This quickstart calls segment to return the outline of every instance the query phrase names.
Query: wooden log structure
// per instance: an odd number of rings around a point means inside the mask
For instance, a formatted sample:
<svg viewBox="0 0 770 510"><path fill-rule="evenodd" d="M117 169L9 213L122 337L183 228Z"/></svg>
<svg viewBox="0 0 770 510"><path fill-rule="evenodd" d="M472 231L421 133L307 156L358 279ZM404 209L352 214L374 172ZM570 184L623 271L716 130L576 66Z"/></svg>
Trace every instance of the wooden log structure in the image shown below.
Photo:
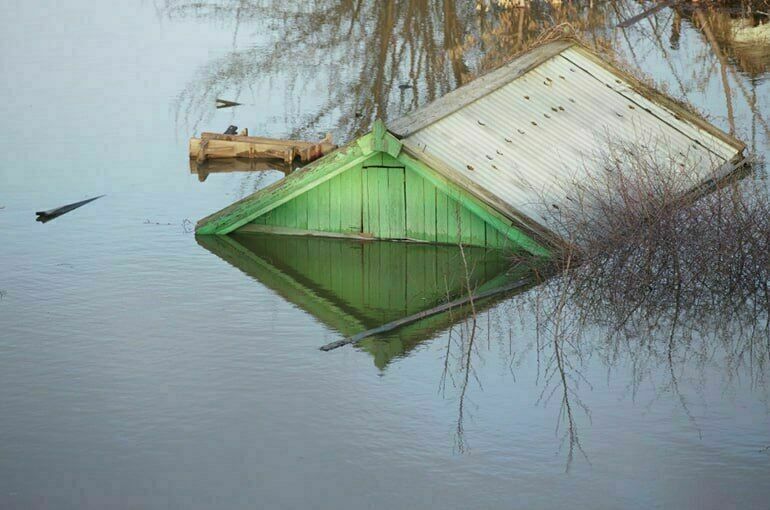
<svg viewBox="0 0 770 510"><path fill-rule="evenodd" d="M316 142L274 139L239 135L227 135L215 133L203 132L200 138L191 138L189 144L189 156L201 163L209 159L243 158L252 159L279 159L289 164L298 159L304 163L310 162L338 148L332 141L331 134L327 134L323 140Z"/></svg>

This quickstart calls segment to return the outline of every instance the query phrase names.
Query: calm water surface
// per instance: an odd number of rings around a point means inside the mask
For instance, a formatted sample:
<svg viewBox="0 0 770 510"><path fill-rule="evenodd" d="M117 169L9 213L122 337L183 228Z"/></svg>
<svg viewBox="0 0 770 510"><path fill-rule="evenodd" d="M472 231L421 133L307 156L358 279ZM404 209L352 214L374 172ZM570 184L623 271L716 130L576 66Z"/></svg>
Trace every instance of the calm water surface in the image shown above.
<svg viewBox="0 0 770 510"><path fill-rule="evenodd" d="M473 2L228 2L77 2L12 1L0 23L2 77L0 207L0 508L223 508L770 508L770 410L767 353L736 358L720 349L678 350L672 360L653 337L634 345L612 346L599 342L553 353L535 337L532 317L507 302L496 303L481 314L479 341L466 360L453 352L465 330L457 317L441 317L363 346L322 353L316 348L348 332L411 309L425 282L404 281L398 260L451 264L452 253L394 253L388 248L368 248L371 262L340 266L364 248L343 244L297 246L245 239L222 247L196 241L187 224L283 176L278 170L192 174L186 156L187 137L202 129L221 131L232 123L264 135L319 137L329 130L342 142L366 129L375 116L393 119L507 58L546 24L568 22L597 42L616 49L629 66L645 72L675 96L686 98L724 130L733 130L760 156L768 153L770 43L750 39L763 29L732 33L728 14L663 11L624 31L612 30L613 22L642 10L633 2L477 12ZM324 271L394 275L388 288L400 294L375 296L378 307L368 308L323 280ZM35 212L101 194L104 198L46 224L35 223ZM243 107L215 110L215 97L239 100ZM323 267L290 255L315 250ZM496 262L485 261L478 281L492 279ZM567 366L554 378L554 354Z"/></svg>

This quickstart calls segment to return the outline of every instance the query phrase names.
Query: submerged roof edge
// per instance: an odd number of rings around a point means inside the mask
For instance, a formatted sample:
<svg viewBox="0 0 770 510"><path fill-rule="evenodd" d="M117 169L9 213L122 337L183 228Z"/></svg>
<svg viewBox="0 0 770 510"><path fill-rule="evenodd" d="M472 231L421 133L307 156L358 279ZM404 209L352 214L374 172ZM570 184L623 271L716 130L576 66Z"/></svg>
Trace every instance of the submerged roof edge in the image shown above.
<svg viewBox="0 0 770 510"><path fill-rule="evenodd" d="M483 97L516 79L547 60L578 43L570 38L556 41L537 46L519 55L500 67L472 80L421 108L410 113L403 117L392 122L388 127L389 131L399 137L406 137L423 128L457 111L467 105Z"/></svg>

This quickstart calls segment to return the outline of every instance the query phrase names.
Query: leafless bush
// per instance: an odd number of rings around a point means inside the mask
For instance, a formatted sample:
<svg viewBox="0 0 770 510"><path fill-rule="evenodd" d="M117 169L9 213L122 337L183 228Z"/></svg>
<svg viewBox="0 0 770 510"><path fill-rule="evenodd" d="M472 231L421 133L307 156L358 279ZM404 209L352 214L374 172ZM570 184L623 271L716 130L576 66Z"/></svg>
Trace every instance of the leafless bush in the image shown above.
<svg viewBox="0 0 770 510"><path fill-rule="evenodd" d="M727 179L715 174L704 183L703 172L672 159L667 165L649 147L611 146L608 152L581 183L570 186L568 205L550 209L551 226L567 236L569 243L555 263L558 275L537 290L539 328L560 336L579 337L587 327L601 326L609 338L644 341L652 337L668 339L670 352L675 341L721 340L730 345L735 360L750 352L755 362L766 363L770 347L770 196L762 170L735 172Z"/></svg>

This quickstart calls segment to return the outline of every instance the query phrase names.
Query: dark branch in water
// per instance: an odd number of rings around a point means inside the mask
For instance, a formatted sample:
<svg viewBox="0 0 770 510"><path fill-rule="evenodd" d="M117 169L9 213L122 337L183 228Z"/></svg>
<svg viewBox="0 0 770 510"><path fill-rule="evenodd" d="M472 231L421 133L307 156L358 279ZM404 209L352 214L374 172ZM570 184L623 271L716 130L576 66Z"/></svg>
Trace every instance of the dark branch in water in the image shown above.
<svg viewBox="0 0 770 510"><path fill-rule="evenodd" d="M103 197L106 195L101 195L95 197L49 210L45 211L39 211L35 213L37 216L36 221L45 223L91 202Z"/></svg>

